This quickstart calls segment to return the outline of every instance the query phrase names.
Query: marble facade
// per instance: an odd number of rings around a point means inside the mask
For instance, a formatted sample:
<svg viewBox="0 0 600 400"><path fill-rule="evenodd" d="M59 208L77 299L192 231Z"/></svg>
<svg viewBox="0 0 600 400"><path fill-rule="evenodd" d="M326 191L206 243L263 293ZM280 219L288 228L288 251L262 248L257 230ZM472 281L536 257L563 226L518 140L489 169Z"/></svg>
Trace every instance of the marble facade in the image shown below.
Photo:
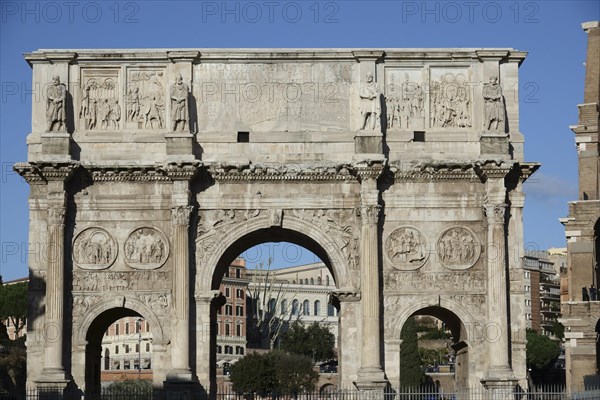
<svg viewBox="0 0 600 400"><path fill-rule="evenodd" d="M142 315L152 327L154 384L175 389L191 386L206 392L214 389L213 320L220 279L228 265L247 247L264 242L286 240L312 250L327 266L336 282L331 296L339 310L340 386L354 385L370 393L388 384L400 385L400 330L412 314L430 314L450 322L459 368L456 375L458 387L486 387L502 396L516 384L526 386L524 301L522 264L513 252L522 249L523 183L539 166L525 161L523 134L519 131L518 69L527 53L511 49L119 49L115 50L38 50L24 56L33 68L34 87L53 85L57 76L62 89L51 87L53 96L32 104L32 132L27 136L28 160L14 167L30 183L30 242L45 243L48 253L43 259L30 258L30 305L28 347L28 362L28 387L73 386L91 393L97 390L99 340L108 324L125 315Z"/></svg>

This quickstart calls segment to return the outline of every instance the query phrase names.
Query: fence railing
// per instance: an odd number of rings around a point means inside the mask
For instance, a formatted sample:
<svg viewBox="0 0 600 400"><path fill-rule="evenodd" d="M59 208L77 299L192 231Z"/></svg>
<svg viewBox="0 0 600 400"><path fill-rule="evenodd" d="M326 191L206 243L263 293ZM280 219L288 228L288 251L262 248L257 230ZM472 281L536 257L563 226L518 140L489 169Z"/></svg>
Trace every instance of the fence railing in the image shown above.
<svg viewBox="0 0 600 400"><path fill-rule="evenodd" d="M0 400L196 400L339 400L494 400L498 399L525 400L600 400L600 387L577 392L569 391L562 387L556 386L554 387L541 387L531 388L527 391L517 389L499 396L483 388L457 390L449 392L434 388L388 389L383 392L365 392L354 389L342 390L323 390L319 392L284 394L270 393L266 394L250 393L239 393L229 390L221 390L213 394L196 394L192 393L188 396L181 394L169 393L169 391L160 389L135 391L129 391L122 393L113 393L103 390L101 394L87 395L79 393L60 393L53 391L44 391L32 390L22 394L12 395L0 393Z"/></svg>

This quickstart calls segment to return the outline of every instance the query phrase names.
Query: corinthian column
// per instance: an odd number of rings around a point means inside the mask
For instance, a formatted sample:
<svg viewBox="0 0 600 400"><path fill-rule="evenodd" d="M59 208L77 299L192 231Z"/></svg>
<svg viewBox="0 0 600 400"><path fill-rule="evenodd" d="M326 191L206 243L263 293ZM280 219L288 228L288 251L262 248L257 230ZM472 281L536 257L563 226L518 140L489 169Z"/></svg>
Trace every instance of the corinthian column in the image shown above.
<svg viewBox="0 0 600 400"><path fill-rule="evenodd" d="M47 256L46 293L46 312L44 328L44 336L46 341L44 367L40 381L43 385L60 386L64 381L66 385L65 373L63 363L64 295L64 237L65 217L64 196L61 205L53 205L48 209Z"/></svg>
<svg viewBox="0 0 600 400"><path fill-rule="evenodd" d="M173 289L175 324L173 334L172 349L172 370L168 376L168 380L184 381L188 381L192 379L190 367L189 350L189 335L190 329L189 322L189 300L190 296L189 283L189 239L188 234L190 217L193 207L191 206L177 206L172 208L173 239L174 257L173 282Z"/></svg>
<svg viewBox="0 0 600 400"><path fill-rule="evenodd" d="M385 385L386 381L384 373L381 367L380 356L380 335L379 322L380 324L378 253L378 224L380 209L378 203L378 193L375 178L363 182L363 190L361 194L361 207L360 211L361 221L360 259L361 269L361 295L362 331L361 366L356 384L359 389L376 389Z"/></svg>
<svg viewBox="0 0 600 400"><path fill-rule="evenodd" d="M488 323L486 333L488 344L488 352L489 368L486 377L483 381L486 386L495 391L506 390L509 395L515 383L515 378L509 363L509 330L507 308L507 290L506 261L505 215L507 205L503 203L497 204L486 204L484 208L488 227L487 278L487 287L488 297L487 301ZM504 398L500 392L496 398Z"/></svg>

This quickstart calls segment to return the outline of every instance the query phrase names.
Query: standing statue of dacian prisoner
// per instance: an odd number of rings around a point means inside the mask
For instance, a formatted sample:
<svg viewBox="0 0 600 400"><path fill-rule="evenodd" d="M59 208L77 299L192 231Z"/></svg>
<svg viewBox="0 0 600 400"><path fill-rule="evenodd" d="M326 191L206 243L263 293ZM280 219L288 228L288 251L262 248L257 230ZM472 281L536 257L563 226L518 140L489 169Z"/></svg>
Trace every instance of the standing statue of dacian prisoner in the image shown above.
<svg viewBox="0 0 600 400"><path fill-rule="evenodd" d="M486 129L491 131L493 122L494 124L494 130L498 130L500 125L504 120L504 107L502 94L502 90L498 82L497 76L493 75L489 77L490 82L485 84L483 90L483 95L485 102L485 113Z"/></svg>
<svg viewBox="0 0 600 400"><path fill-rule="evenodd" d="M170 87L171 109L172 130L176 132L178 124L180 124L180 130L184 132L188 118L188 100L189 88L183 81L181 74L176 77L176 82Z"/></svg>
<svg viewBox="0 0 600 400"><path fill-rule="evenodd" d="M362 85L359 93L360 99L360 108L362 120L360 130L370 129L371 130L375 130L377 125L377 120L380 116L381 104L381 92L377 83L374 81L373 74L369 72L366 76L366 82Z"/></svg>
<svg viewBox="0 0 600 400"><path fill-rule="evenodd" d="M47 102L46 107L47 132L52 132L56 123L57 126L56 131L62 132L66 132L66 116L65 111L66 91L66 86L60 82L60 76L56 75L52 77L53 84L47 88L46 93Z"/></svg>

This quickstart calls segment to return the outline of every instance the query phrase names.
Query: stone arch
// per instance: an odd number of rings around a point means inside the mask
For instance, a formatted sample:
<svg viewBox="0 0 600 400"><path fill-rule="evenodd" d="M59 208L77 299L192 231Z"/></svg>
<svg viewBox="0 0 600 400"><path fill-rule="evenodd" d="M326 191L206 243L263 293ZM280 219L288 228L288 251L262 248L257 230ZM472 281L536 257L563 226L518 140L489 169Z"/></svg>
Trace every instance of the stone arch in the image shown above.
<svg viewBox="0 0 600 400"><path fill-rule="evenodd" d="M408 305L399 315L395 316L395 324L393 325L392 336L394 339L400 338L401 331L408 318L422 310L427 309L436 308L446 310L455 315L460 320L461 324L460 340L466 343L471 339L465 325L475 321L471 313L463 306L457 302L449 299L440 298L438 295L430 295L416 300L412 300Z"/></svg>
<svg viewBox="0 0 600 400"><path fill-rule="evenodd" d="M395 316L391 316L396 322L392 326L392 336L394 340L400 339L402 328L410 317L416 315L427 315L435 317L444 321L452 333L452 339L453 343L451 346L454 351L456 356L455 383L456 388L466 388L475 385L477 381L475 374L473 355L469 355L474 342L473 333L468 328L472 322L476 321L468 310L462 305L455 300L441 298L437 295L428 295L418 299L412 299L402 311Z"/></svg>
<svg viewBox="0 0 600 400"><path fill-rule="evenodd" d="M165 341L161 319L147 306L138 300L125 297L117 300L115 299L103 301L91 307L80 322L78 327L75 331L74 343L78 345L83 345L87 344L87 340L88 332L93 323L103 314L111 310L117 310L130 311L143 317L150 325L154 341L161 343Z"/></svg>
<svg viewBox="0 0 600 400"><path fill-rule="evenodd" d="M331 271L337 288L352 288L351 276L346 258L341 250L344 245L341 235L337 237L330 232L326 233L312 222L308 222L296 217L284 215L281 225L274 226L269 218L263 217L258 217L233 224L227 231L213 241L211 248L202 250L206 253L203 261L197 261L196 287L196 296L219 288L220 278L218 271L227 267L231 261L246 249L258 244L275 240L290 242L301 246L311 251L319 257ZM197 242L199 249L203 239L199 238Z"/></svg>

